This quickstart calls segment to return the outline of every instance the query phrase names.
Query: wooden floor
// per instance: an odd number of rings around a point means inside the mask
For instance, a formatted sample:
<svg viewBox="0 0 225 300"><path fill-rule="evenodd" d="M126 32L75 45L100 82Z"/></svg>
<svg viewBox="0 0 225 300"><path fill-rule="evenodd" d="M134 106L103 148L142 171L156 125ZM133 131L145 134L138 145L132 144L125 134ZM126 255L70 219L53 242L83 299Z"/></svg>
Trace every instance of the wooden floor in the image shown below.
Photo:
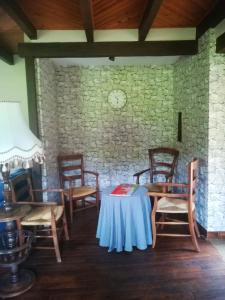
<svg viewBox="0 0 225 300"><path fill-rule="evenodd" d="M200 240L201 253L192 252L192 245L189 239L159 238L155 251L149 247L146 251L135 250L131 253L108 253L106 248L100 248L95 237L97 220L95 209L90 209L76 214L73 227L71 231L71 241L63 243L62 256L63 263L57 263L52 251L41 251L32 253L25 266L35 271L37 278L33 288L21 296L14 298L23 300L30 299L34 300L55 299L65 300L70 299L94 300L107 299L174 299L188 300L195 299L225 299L225 263L210 243L204 240Z"/></svg>

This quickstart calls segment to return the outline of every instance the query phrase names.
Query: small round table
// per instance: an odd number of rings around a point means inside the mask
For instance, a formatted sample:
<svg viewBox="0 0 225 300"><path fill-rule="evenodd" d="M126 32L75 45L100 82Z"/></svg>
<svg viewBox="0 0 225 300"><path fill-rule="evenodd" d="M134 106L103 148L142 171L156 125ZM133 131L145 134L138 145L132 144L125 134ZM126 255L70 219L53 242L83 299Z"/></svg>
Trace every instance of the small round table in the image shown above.
<svg viewBox="0 0 225 300"><path fill-rule="evenodd" d="M17 229L21 230L20 219L22 218L31 210L31 206L29 205L23 205L14 203L10 203L5 207L1 207L0 210L0 222L2 222L6 223L6 227L5 230L7 233L9 241L9 247L13 248L13 243L15 242L13 236L13 232ZM15 226L15 220L17 224L16 228ZM11 242L11 246L10 244Z"/></svg>
<svg viewBox="0 0 225 300"><path fill-rule="evenodd" d="M96 236L99 240L100 246L107 247L109 252L113 251L114 249L118 252L125 250L126 251L132 251L134 246L141 250L145 249L152 244L152 237L150 217L151 209L150 200L145 187L139 186L132 195L124 196L115 196L110 194L115 187L108 187L102 191L101 204L99 216Z"/></svg>
<svg viewBox="0 0 225 300"><path fill-rule="evenodd" d="M24 261L28 256L31 245L31 236L30 232L25 231L21 230L20 219L24 217L31 209L31 205L14 204L10 204L10 207L6 207L0 208L0 222L6 222L6 228L4 232L0 236L0 267L5 267L11 268L11 274L6 274L3 276L1 276L0 287L0 298L4 299L20 295L32 287L33 283L34 283L35 275L29 270L24 269L18 270L18 265ZM16 231L15 224L15 220L17 224L17 229Z"/></svg>

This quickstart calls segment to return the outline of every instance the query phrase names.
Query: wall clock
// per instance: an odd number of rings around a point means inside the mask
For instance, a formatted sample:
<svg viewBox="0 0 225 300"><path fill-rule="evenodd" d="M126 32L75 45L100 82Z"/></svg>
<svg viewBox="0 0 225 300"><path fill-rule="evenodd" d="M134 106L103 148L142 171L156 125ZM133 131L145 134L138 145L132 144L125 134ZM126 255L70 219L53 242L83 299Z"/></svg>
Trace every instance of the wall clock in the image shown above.
<svg viewBox="0 0 225 300"><path fill-rule="evenodd" d="M110 92L108 96L108 101L112 108L119 109L125 106L126 102L126 97L127 99L125 92L119 89L115 89Z"/></svg>

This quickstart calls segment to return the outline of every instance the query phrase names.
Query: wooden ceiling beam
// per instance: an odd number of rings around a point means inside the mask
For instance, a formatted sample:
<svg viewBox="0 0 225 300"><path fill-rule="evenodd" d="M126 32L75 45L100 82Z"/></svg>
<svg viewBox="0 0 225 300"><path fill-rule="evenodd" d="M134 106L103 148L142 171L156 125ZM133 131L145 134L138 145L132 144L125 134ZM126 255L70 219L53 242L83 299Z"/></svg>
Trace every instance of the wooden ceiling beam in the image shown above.
<svg viewBox="0 0 225 300"><path fill-rule="evenodd" d="M7 63L7 64L12 65L14 64L14 59L13 54L9 53L4 47L0 46L0 59Z"/></svg>
<svg viewBox="0 0 225 300"><path fill-rule="evenodd" d="M216 53L225 53L225 32L217 38L216 43Z"/></svg>
<svg viewBox="0 0 225 300"><path fill-rule="evenodd" d="M30 56L40 58L45 58L56 57L54 58L71 57L83 58L92 57L114 57L119 56L123 57L138 56L165 56L188 55L193 55L198 53L197 40L187 40L185 41L163 41L141 42L106 42L88 43L84 42L54 43L18 43L18 54L22 57L26 57Z"/></svg>
<svg viewBox="0 0 225 300"><path fill-rule="evenodd" d="M148 1L148 4L144 12L143 17L141 23L139 27L139 41L144 41L151 27L158 12L163 1L164 0L151 0L153 1Z"/></svg>
<svg viewBox="0 0 225 300"><path fill-rule="evenodd" d="M211 11L201 22L196 28L196 37L199 38L210 28L214 28L215 27L224 19L225 19L225 0L217 0L216 2L215 0L215 5L213 9Z"/></svg>
<svg viewBox="0 0 225 300"><path fill-rule="evenodd" d="M0 5L4 10L17 24L26 35L31 39L37 39L37 32L35 28L27 17L22 10L15 0L9 0L11 1L4 0L0 0Z"/></svg>
<svg viewBox="0 0 225 300"><path fill-rule="evenodd" d="M92 42L94 41L93 32L93 15L92 0L80 0L80 6L82 17L83 22L86 35L87 41L88 42Z"/></svg>

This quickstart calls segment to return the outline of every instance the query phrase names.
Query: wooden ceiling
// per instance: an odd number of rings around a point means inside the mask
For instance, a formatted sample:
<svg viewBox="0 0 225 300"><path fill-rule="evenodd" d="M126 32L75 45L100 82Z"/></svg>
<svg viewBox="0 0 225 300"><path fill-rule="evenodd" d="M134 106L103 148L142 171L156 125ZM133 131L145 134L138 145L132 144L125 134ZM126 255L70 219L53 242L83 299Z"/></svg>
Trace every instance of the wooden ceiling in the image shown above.
<svg viewBox="0 0 225 300"><path fill-rule="evenodd" d="M11 53L16 53L18 42L23 42L23 31L32 39L38 38L36 30L73 30L77 29L86 31L87 41L94 42L93 37L93 30L102 29L139 29L139 41L144 41L150 28L174 28L197 27L200 36L210 25L210 15L215 12L215 7L219 5L219 9L224 8L225 12L225 0L53 0L40 0L36 1L28 0L0 0L0 48L3 47Z"/></svg>
<svg viewBox="0 0 225 300"><path fill-rule="evenodd" d="M16 0L17 4L19 5L36 29L83 29L83 23L80 6L80 0L40 0L36 1L26 0ZM134 29L139 27L142 18L147 5L151 1L145 0L92 0L93 25L94 29ZM183 27L196 27L210 11L215 4L216 0L164 0L153 23L153 27L158 28ZM7 20L3 25L1 21L1 30L3 30L9 26L9 22Z"/></svg>

